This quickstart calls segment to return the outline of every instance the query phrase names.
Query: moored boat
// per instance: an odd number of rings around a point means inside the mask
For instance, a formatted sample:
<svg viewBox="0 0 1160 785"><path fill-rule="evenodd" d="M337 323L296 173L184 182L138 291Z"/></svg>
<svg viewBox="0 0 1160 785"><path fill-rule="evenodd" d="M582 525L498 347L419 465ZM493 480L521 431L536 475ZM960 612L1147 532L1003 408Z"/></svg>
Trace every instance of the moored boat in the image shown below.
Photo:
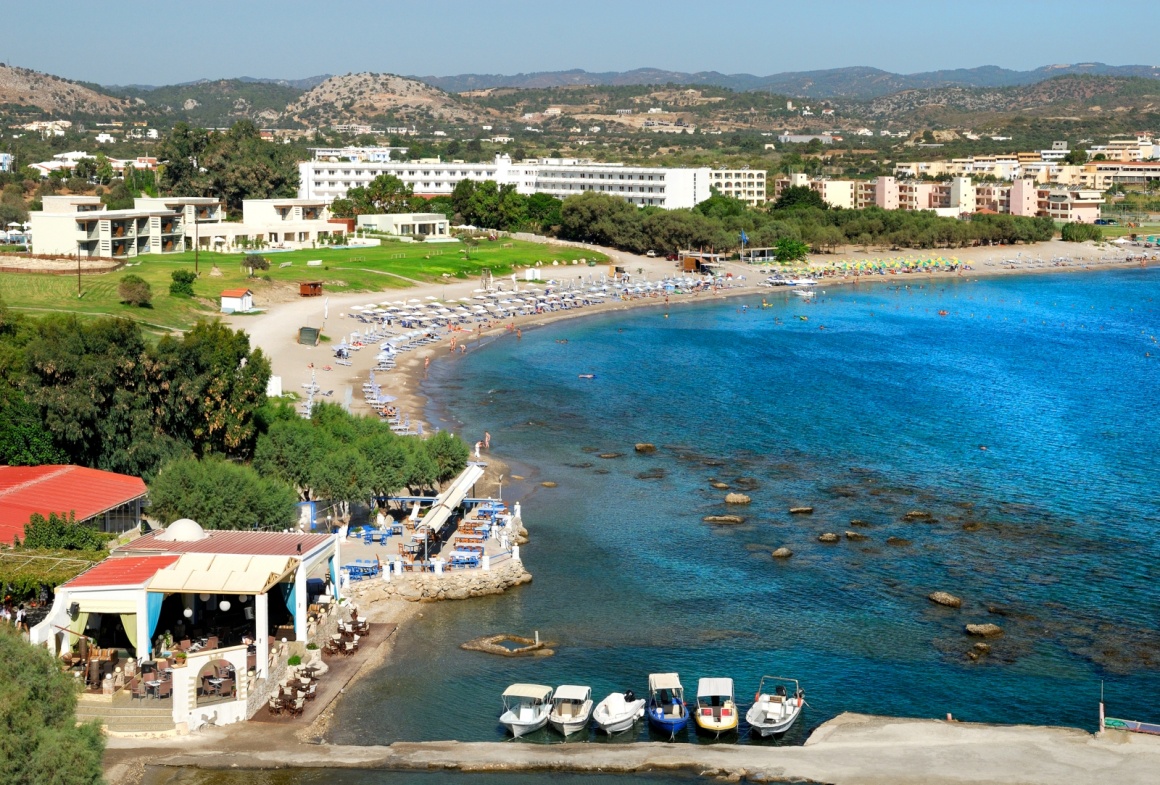
<svg viewBox="0 0 1160 785"><path fill-rule="evenodd" d="M504 710L499 720L514 737L520 737L544 727L548 722L553 691L550 686L518 683L509 686L502 695Z"/></svg>
<svg viewBox="0 0 1160 785"><path fill-rule="evenodd" d="M800 715L805 702L804 693L797 680L772 676L763 676L759 683L754 703L747 712L746 719L752 732L762 737L767 737L784 733L791 727Z"/></svg>
<svg viewBox="0 0 1160 785"><path fill-rule="evenodd" d="M582 731L587 727L593 708L590 686L562 685L555 690L552 700L552 706L549 717L549 724L557 731L566 736Z"/></svg>
<svg viewBox="0 0 1160 785"><path fill-rule="evenodd" d="M694 720L700 730L719 736L723 733L735 731L738 725L738 715L734 698L734 687L733 680L729 678L701 678L698 683Z"/></svg>
<svg viewBox="0 0 1160 785"><path fill-rule="evenodd" d="M683 688L676 673L662 673L649 675L649 700L647 714L650 725L660 731L674 735L686 727L688 720L688 710L683 695Z"/></svg>
<svg viewBox="0 0 1160 785"><path fill-rule="evenodd" d="M622 732L630 729L636 721L643 717L645 712L645 700L636 698L634 692L630 690L623 693L613 692L598 704L592 714L593 720L599 730L610 735Z"/></svg>

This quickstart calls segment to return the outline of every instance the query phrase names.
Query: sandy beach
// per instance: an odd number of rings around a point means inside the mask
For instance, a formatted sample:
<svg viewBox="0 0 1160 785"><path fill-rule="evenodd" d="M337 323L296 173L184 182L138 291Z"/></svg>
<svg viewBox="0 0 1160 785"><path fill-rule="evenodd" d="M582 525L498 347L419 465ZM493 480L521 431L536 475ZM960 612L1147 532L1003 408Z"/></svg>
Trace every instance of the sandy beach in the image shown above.
<svg viewBox="0 0 1160 785"><path fill-rule="evenodd" d="M368 326L351 316L351 307L378 301L382 294L367 292L352 294L331 294L326 298L300 298L271 304L259 315L234 315L226 319L234 328L247 330L253 346L260 348L271 361L273 373L282 379L283 390L305 396L304 388L314 377L323 392L334 391L322 400L343 403L349 387L352 391L352 411L370 413L361 396L361 386L375 364L376 347L370 346L352 354L350 367L335 364L332 349L342 337ZM924 251L850 250L846 253L813 254L807 266L815 276L837 264L890 259L956 258L970 270L881 275L831 275L819 279L819 287L881 283L914 284L949 278L965 280L999 276L1061 273L1088 270L1153 266L1160 262L1126 259L1133 251L1113 244L1071 243L1057 240L1028 246L1004 246ZM399 413L427 427L427 401L419 389L426 372L425 361L455 361L447 339L399 354L395 370L375 374L382 391L396 397ZM586 307L497 320L455 333L471 353L496 340L518 340L514 331L507 330L508 323L521 331L565 319L632 308L664 306L664 299L644 297L631 300L613 300ZM521 239L602 252L638 280L655 281L677 273L674 262L578 243L558 241L531 235L516 235ZM772 267L728 262L723 271L733 277L730 287L714 293L673 296L667 306L675 308L708 299L771 293L771 289L757 285L767 276L761 271ZM480 282L472 280L423 284L404 290L408 299L452 301L472 295ZM564 267L542 269L544 276L562 280L607 272L608 268ZM300 326L321 327L331 340L310 348L295 341ZM513 284L511 277L497 280L510 291ZM469 443L483 434L467 434ZM389 293L393 300L401 295L397 289ZM1052 260L1071 259L1065 266Z"/></svg>

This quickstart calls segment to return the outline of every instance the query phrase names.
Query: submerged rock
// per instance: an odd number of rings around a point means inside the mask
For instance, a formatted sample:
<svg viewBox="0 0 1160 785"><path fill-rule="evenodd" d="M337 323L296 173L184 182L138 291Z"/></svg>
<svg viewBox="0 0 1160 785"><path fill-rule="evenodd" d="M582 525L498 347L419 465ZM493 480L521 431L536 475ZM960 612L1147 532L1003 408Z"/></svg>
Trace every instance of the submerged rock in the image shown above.
<svg viewBox="0 0 1160 785"><path fill-rule="evenodd" d="M856 527L869 527L872 525L865 520L859 519L850 519L850 525Z"/></svg>
<svg viewBox="0 0 1160 785"><path fill-rule="evenodd" d="M540 483L542 487L549 488L553 488L557 487L557 483L553 481L544 481Z"/></svg>
<svg viewBox="0 0 1160 785"><path fill-rule="evenodd" d="M991 653L991 645L981 641L974 644L974 650L980 655L985 655Z"/></svg>
<svg viewBox="0 0 1160 785"><path fill-rule="evenodd" d="M703 518L703 522L726 524L740 524L745 522L746 518L742 516L734 515L710 515Z"/></svg>
<svg viewBox="0 0 1160 785"><path fill-rule="evenodd" d="M947 592L940 591L936 591L928 595L928 599L932 602L946 607L959 608L962 606L962 599Z"/></svg>
<svg viewBox="0 0 1160 785"><path fill-rule="evenodd" d="M599 458L604 459L614 459L622 457L623 455L622 453L612 452L607 453L602 453L598 455Z"/></svg>
<svg viewBox="0 0 1160 785"><path fill-rule="evenodd" d="M907 539L895 536L887 537L886 543L889 545L898 546L909 546L911 543L911 541Z"/></svg>
<svg viewBox="0 0 1160 785"><path fill-rule="evenodd" d="M637 443L634 448L637 453L654 453L657 449L655 445L650 443Z"/></svg>
<svg viewBox="0 0 1160 785"><path fill-rule="evenodd" d="M903 517L904 520L909 521L925 521L930 522L935 520L932 513L925 511L917 510L913 510L906 513Z"/></svg>
<svg viewBox="0 0 1160 785"><path fill-rule="evenodd" d="M725 503L730 504L747 504L751 503L751 498L747 495L739 493L728 493L725 498Z"/></svg>
<svg viewBox="0 0 1160 785"><path fill-rule="evenodd" d="M789 508L789 513L795 515L812 514L815 509L811 506L797 506Z"/></svg>
<svg viewBox="0 0 1160 785"><path fill-rule="evenodd" d="M719 490L729 490L730 486L724 482L716 481L711 481L710 484L712 488Z"/></svg>
<svg viewBox="0 0 1160 785"><path fill-rule="evenodd" d="M818 536L818 541L825 543L836 543L840 541L838 534L826 532Z"/></svg>
<svg viewBox="0 0 1160 785"><path fill-rule="evenodd" d="M792 550L785 546L781 546L772 552L772 557L780 559L788 558L793 556Z"/></svg>
<svg viewBox="0 0 1160 785"><path fill-rule="evenodd" d="M857 532L851 531L847 531L844 533L847 540L854 541L864 541L869 539L867 535Z"/></svg>
<svg viewBox="0 0 1160 785"><path fill-rule="evenodd" d="M997 625L992 623L985 623L983 624L969 624L965 626L965 632L969 635L981 637L997 637L1004 634L1003 629Z"/></svg>
<svg viewBox="0 0 1160 785"><path fill-rule="evenodd" d="M645 480L662 479L667 475L664 469L658 467L636 474L637 479Z"/></svg>

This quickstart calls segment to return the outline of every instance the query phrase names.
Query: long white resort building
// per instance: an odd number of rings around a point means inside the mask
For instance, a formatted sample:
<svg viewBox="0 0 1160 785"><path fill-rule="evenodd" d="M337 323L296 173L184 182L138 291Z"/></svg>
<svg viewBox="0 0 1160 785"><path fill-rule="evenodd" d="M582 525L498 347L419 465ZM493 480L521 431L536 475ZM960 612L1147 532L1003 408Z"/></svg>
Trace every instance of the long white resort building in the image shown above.
<svg viewBox="0 0 1160 785"><path fill-rule="evenodd" d="M366 186L379 175L388 174L397 177L412 188L416 195L431 197L451 194L457 184L464 179L479 181L492 180L501 185L512 184L521 194L545 193L560 198L588 191L613 194L640 206L652 205L667 209L689 208L710 197L710 168L670 168L635 166L613 163L598 163L580 159L540 159L515 163L505 154L500 154L490 163L475 163L432 161L392 161L383 159L382 148L377 148L374 155L356 156L345 150L316 149L312 160L299 164L299 198L329 201L346 196L349 189Z"/></svg>

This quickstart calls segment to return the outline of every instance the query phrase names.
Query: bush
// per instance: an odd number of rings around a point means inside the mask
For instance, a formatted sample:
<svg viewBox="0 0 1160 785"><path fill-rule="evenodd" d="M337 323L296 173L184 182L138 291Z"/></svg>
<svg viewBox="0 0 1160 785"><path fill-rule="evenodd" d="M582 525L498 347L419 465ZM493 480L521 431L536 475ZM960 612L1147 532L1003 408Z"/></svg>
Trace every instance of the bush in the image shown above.
<svg viewBox="0 0 1160 785"><path fill-rule="evenodd" d="M297 666L301 664L302 660L300 655L293 655L288 658L287 664L290 666Z"/></svg>
<svg viewBox="0 0 1160 785"><path fill-rule="evenodd" d="M196 280L197 276L194 272L187 270L176 270L171 273L172 282L169 288L170 295L175 296L186 296L191 297L194 295L193 284Z"/></svg>
<svg viewBox="0 0 1160 785"><path fill-rule="evenodd" d="M46 518L38 513L33 513L25 529L23 548L32 548L62 550L98 551L104 548L107 537L95 529L76 522L74 515L70 512L67 517L53 512Z"/></svg>
<svg viewBox="0 0 1160 785"><path fill-rule="evenodd" d="M1061 236L1064 241L1073 242L1083 242L1088 240L1099 241L1102 239L1103 235L1101 228L1097 225L1078 223L1069 223L1064 225L1061 232Z"/></svg>
<svg viewBox="0 0 1160 785"><path fill-rule="evenodd" d="M190 457L173 460L164 465L150 487L153 516L169 521L184 517L192 518L208 530L227 529L282 528L292 523L295 517L296 494L289 484L279 479L263 477L253 467L228 461L216 456L208 456L202 460Z"/></svg>
<svg viewBox="0 0 1160 785"><path fill-rule="evenodd" d="M138 307L151 307L152 292L150 284L138 275L130 274L121 278L118 287L119 298L122 303Z"/></svg>

